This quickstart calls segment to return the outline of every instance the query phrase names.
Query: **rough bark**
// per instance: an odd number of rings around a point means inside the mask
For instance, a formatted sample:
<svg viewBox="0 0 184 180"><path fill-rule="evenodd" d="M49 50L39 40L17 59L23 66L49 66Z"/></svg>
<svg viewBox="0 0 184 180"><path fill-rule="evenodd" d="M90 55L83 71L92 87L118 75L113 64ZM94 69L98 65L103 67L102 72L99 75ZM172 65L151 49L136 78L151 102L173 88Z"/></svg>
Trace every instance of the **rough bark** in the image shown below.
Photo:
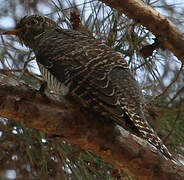
<svg viewBox="0 0 184 180"><path fill-rule="evenodd" d="M23 84L18 83L5 76L1 75L0 78L0 116L15 120L15 121L44 132L48 134L60 136L61 140L65 140L78 145L82 148L90 151L102 157L107 161L113 164L118 168L120 168L136 176L136 179L147 180L180 180L184 179L184 167L169 160L164 159L160 153L152 146L143 140L128 132L124 129L115 125L111 122L101 118L94 114L89 112L86 114L80 111L68 109L66 109L59 104L49 99L49 101L41 96L39 92Z"/></svg>
<svg viewBox="0 0 184 180"><path fill-rule="evenodd" d="M112 8L114 8L128 16L128 17L133 19L134 21L143 25L144 26L154 34L158 39L160 43L160 47L164 47L163 48L171 51L180 61L184 63L184 38L180 31L177 28L172 22L155 10L150 6L146 5L145 3L140 0L99 0Z"/></svg>

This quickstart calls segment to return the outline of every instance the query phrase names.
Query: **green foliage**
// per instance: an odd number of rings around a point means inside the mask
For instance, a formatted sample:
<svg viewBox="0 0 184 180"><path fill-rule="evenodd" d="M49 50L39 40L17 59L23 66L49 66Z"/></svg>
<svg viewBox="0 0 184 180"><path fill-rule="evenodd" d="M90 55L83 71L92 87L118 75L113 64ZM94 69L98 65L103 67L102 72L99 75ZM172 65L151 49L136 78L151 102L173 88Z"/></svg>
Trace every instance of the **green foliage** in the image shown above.
<svg viewBox="0 0 184 180"><path fill-rule="evenodd" d="M184 114L183 107L184 109L184 104L175 104L177 103L172 104L172 107L169 107L166 103L165 105L165 100L164 102L163 98L161 103L161 99L158 106L158 103L156 106L158 116L157 119L157 123L159 124L160 132L162 132L161 135L162 133L164 143L170 148L173 153L175 152L175 155L180 154L184 155L183 147L184 145L184 133L181 132L184 132Z"/></svg>

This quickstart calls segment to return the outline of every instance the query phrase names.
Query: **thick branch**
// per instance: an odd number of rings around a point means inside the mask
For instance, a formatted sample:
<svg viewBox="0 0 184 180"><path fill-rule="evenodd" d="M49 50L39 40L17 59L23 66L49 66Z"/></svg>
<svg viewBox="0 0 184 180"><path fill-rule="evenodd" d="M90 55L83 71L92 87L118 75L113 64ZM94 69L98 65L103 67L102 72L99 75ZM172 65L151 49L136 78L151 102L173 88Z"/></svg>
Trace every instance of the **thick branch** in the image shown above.
<svg viewBox="0 0 184 180"><path fill-rule="evenodd" d="M0 116L13 119L28 126L42 131L48 134L52 134L60 136L63 139L78 145L84 149L92 152L102 157L107 161L113 164L118 168L120 168L134 175L136 175L137 179L146 180L179 180L184 179L184 168L180 165L176 164L169 160L164 159L156 150L155 148L139 138L129 133L121 127L113 125L112 123L99 117L91 113L86 114L76 110L66 110L60 105L50 100L50 101L45 99L35 90L23 84L18 84L4 76L0 76Z"/></svg>
<svg viewBox="0 0 184 180"><path fill-rule="evenodd" d="M128 17L133 19L137 22L143 25L155 35L159 40L161 44L164 48L169 50L172 51L184 64L184 37L174 24L165 17L151 7L147 5L140 0L99 0L105 3L107 5L118 10L118 11L122 12L128 16Z"/></svg>

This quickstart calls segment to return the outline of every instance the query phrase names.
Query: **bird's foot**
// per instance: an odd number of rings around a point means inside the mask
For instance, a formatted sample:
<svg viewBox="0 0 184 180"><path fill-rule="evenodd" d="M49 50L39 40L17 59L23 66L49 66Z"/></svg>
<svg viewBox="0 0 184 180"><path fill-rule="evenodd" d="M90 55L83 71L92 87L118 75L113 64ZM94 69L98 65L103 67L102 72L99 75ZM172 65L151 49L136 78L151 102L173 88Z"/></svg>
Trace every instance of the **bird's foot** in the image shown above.
<svg viewBox="0 0 184 180"><path fill-rule="evenodd" d="M47 87L47 83L45 80L41 85L38 91L39 91L40 95L45 99L48 101L49 101L49 99L46 94L45 92Z"/></svg>

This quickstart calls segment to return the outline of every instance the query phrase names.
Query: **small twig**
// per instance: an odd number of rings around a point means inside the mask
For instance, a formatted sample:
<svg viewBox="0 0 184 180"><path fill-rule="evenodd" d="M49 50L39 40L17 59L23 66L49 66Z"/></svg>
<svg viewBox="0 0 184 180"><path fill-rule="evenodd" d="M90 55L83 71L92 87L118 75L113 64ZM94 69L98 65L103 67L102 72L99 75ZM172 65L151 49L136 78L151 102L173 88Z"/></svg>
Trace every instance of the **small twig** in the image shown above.
<svg viewBox="0 0 184 180"><path fill-rule="evenodd" d="M43 83L44 81L41 75L38 75L31 72L26 69L25 73L26 73L35 79L40 83Z"/></svg>
<svg viewBox="0 0 184 180"><path fill-rule="evenodd" d="M135 71L139 69L148 63L149 62L145 61L144 62L137 66L133 68L133 71ZM148 58L149 58L149 57L148 56ZM149 60L148 59L148 61L149 61Z"/></svg>
<svg viewBox="0 0 184 180"><path fill-rule="evenodd" d="M179 94L183 91L184 91L184 87L182 87L182 88L178 90L178 92L173 96L175 97L171 98L170 102L167 104L169 104L176 99Z"/></svg>
<svg viewBox="0 0 184 180"><path fill-rule="evenodd" d="M152 100L148 103L150 104L160 97L164 95L169 89L177 80L183 68L183 64L181 64L181 66L179 70L173 80L163 91L161 91L163 92L158 95L152 98Z"/></svg>
<svg viewBox="0 0 184 180"><path fill-rule="evenodd" d="M172 134L174 132L176 125L177 122L181 114L181 109L179 109L177 113L176 117L174 121L174 123L171 130L170 131L167 136L162 139L164 143L165 143Z"/></svg>
<svg viewBox="0 0 184 180"><path fill-rule="evenodd" d="M85 2L78 4L74 5L76 6L71 6L67 8L59 9L62 11L68 10L74 8L85 5L86 4L93 3L94 1L99 2L96 0L90 0L92 1ZM52 0L50 1L55 5L53 6L57 6L56 3ZM53 12L51 13L45 15L49 15L54 13L56 12Z"/></svg>
<svg viewBox="0 0 184 180"><path fill-rule="evenodd" d="M8 75L12 73L13 72L22 72L22 70L20 69L0 69L0 73L6 75Z"/></svg>
<svg viewBox="0 0 184 180"><path fill-rule="evenodd" d="M36 58L34 57L30 57L32 52L31 50L28 55L28 57L26 61L24 63L23 70L26 69L27 65L29 65L27 64Z"/></svg>
<svg viewBox="0 0 184 180"><path fill-rule="evenodd" d="M21 79L25 72L29 72L27 68L29 62L30 62L36 58L34 57L30 57L32 52L31 50L28 55L27 59L24 63L23 70L22 68L21 75L20 74L19 79Z"/></svg>

